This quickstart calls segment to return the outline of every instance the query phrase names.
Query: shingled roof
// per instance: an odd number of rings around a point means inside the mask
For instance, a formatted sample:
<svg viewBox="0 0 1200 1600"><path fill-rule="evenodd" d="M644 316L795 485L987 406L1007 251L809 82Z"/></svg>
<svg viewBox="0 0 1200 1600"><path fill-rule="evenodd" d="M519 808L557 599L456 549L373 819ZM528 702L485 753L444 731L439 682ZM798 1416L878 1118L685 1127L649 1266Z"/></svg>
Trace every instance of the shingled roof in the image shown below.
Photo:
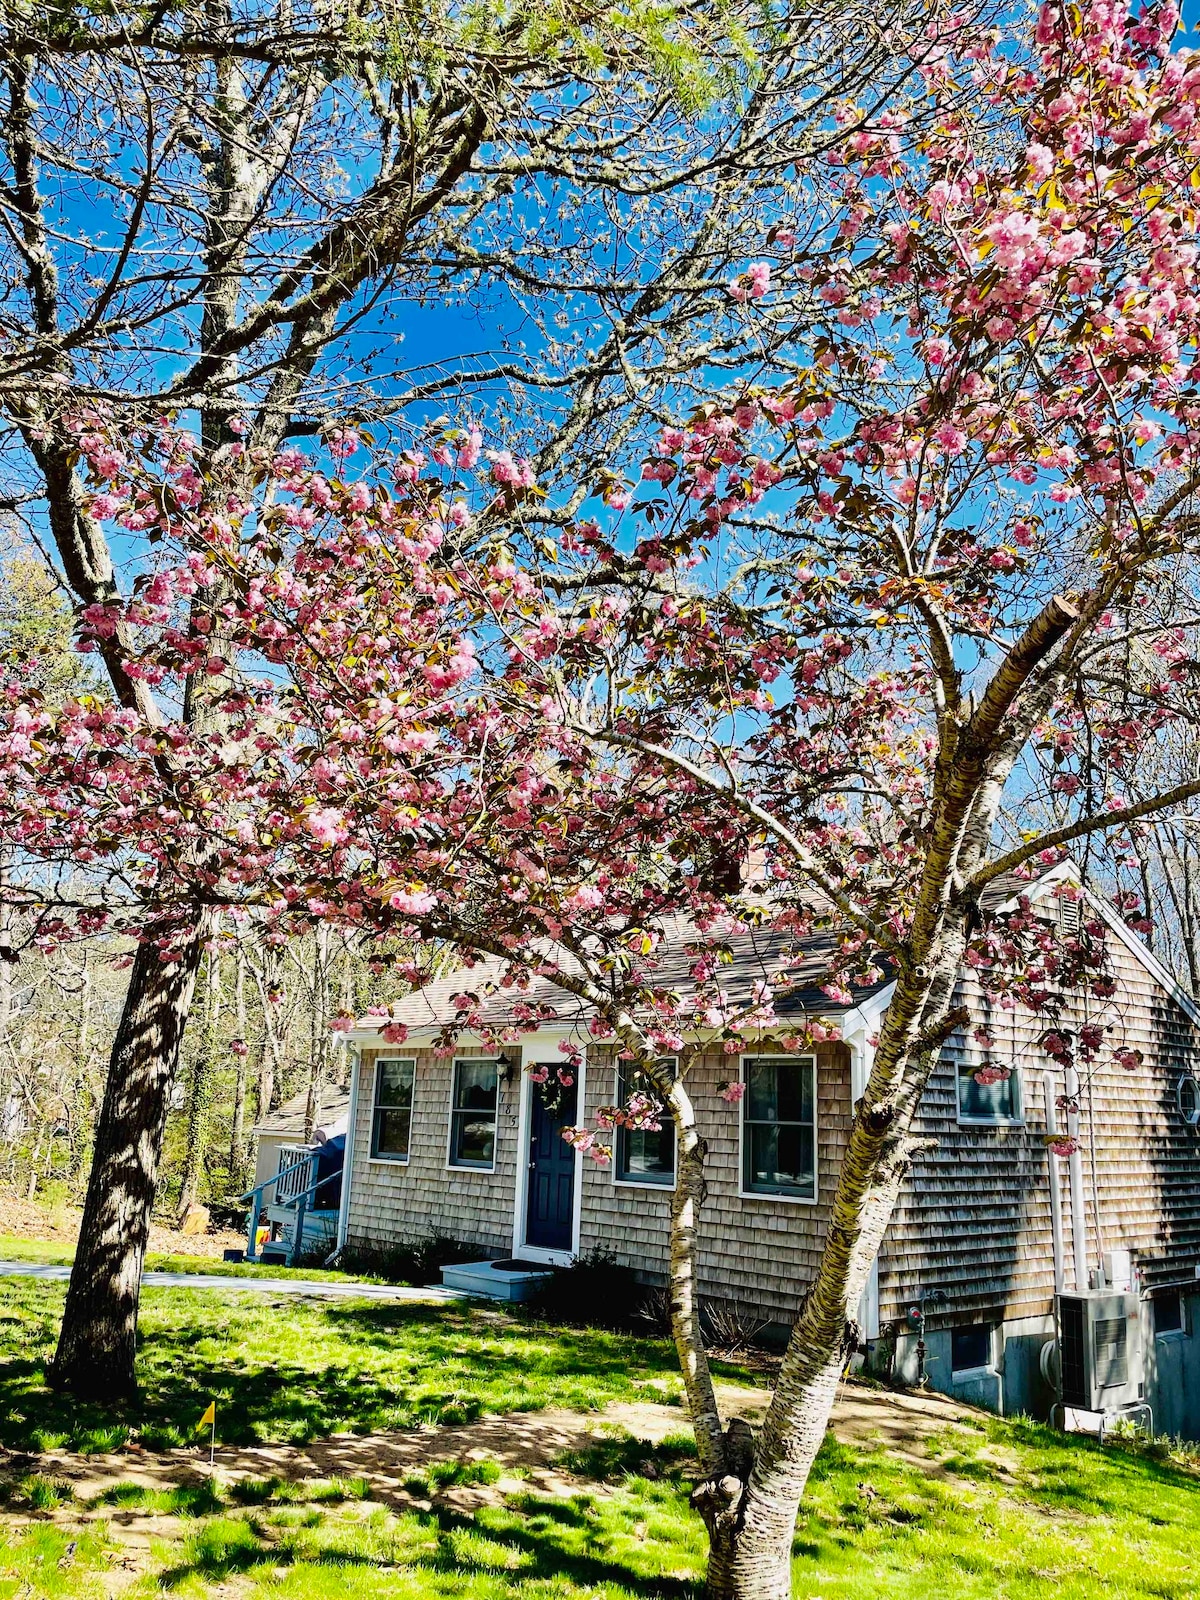
<svg viewBox="0 0 1200 1600"><path fill-rule="evenodd" d="M485 1026L500 1029L518 1024L518 1014L530 1006L549 1009L554 1015L544 1026L571 1028L587 1022L594 1009L546 978L536 977L526 991L509 986L486 995L488 987L499 982L505 964L497 958L486 958L469 968L461 968L394 1003L387 1017L365 1017L355 1025L362 1031L375 1031L390 1021L403 1024L412 1032L435 1031L457 1020L456 995L478 994ZM772 929L738 927L722 935L732 959L720 969L718 982L736 1008L749 1004L755 983L778 974L785 967L790 979L787 991L776 994L775 1011L782 1018L813 1014L837 1017L851 1008L831 1000L820 988L837 938L833 929L798 938ZM643 961L647 985L686 994L696 986L689 970L693 961L685 946L699 937L694 926L681 918L656 955ZM990 884L982 897L985 910L995 910L1033 885L1010 874ZM875 983L853 989L853 1006L857 1006L891 984L887 974Z"/></svg>
<svg viewBox="0 0 1200 1600"><path fill-rule="evenodd" d="M254 1127L253 1132L258 1135L280 1137L298 1142L302 1142L307 1104L307 1091L302 1091L279 1105ZM329 1137L335 1137L346 1130L349 1110L349 1089L326 1085L322 1091L321 1112L317 1127Z"/></svg>

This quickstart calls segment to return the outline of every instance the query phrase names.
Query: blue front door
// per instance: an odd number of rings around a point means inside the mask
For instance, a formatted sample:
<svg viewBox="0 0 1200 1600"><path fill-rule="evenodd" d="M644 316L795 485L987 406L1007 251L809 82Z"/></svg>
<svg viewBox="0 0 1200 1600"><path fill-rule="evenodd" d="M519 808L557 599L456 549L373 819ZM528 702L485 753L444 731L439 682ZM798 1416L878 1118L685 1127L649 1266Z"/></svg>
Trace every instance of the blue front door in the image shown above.
<svg viewBox="0 0 1200 1600"><path fill-rule="evenodd" d="M552 1112L546 1108L543 1085L531 1084L531 1099L526 1244L544 1249L568 1251L572 1248L576 1158L574 1149L561 1137L561 1129L576 1122L577 1088L558 1089L558 1104Z"/></svg>

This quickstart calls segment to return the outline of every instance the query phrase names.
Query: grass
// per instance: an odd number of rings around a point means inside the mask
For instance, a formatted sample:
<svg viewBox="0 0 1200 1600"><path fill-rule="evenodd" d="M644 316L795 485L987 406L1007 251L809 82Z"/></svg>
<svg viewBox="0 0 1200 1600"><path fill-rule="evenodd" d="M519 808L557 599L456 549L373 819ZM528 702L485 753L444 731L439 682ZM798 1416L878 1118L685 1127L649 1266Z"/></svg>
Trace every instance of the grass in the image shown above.
<svg viewBox="0 0 1200 1600"><path fill-rule="evenodd" d="M584 1329L560 1329L469 1306L396 1305L350 1300L332 1303L177 1289L143 1291L138 1362L139 1398L128 1406L87 1405L55 1395L44 1384L44 1368L53 1351L63 1297L62 1284L8 1278L0 1308L0 1444L18 1450L70 1449L87 1452L118 1449L132 1433L154 1450L195 1443L195 1424L210 1398L217 1402L218 1440L228 1444L307 1440L341 1431L362 1433L410 1428L423 1423L465 1423L482 1415L560 1406L589 1411L615 1400L677 1396L680 1386L673 1354L664 1342Z"/></svg>
<svg viewBox="0 0 1200 1600"><path fill-rule="evenodd" d="M101 1600L118 1590L131 1599L256 1600L698 1600L705 1557L704 1530L688 1504L696 1467L684 1429L653 1446L611 1429L558 1459L577 1491L555 1497L525 1485L514 1494L495 1460L435 1462L412 1470L398 1499L365 1479L208 1481L181 1457L177 1482L151 1488L123 1482L85 1503L55 1476L55 1464L14 1460L0 1478L0 1600ZM0 1311L0 1439L15 1450L113 1447L136 1429L147 1444L188 1443L201 1408L215 1394L223 1442L307 1439L345 1429L376 1430L552 1405L592 1410L616 1399L657 1399L679 1390L670 1350L660 1341L526 1322L492 1309L278 1301L260 1295L148 1290L144 1299L139 1402L127 1410L65 1406L42 1385L42 1364L52 1349L63 1286L10 1279ZM794 1547L795 1593L824 1600L1070 1600L1200 1600L1200 1478L1143 1452L1063 1436L1030 1421L977 1418L901 1453L827 1438L813 1473ZM485 1502L466 1517L452 1491L473 1486Z"/></svg>
<svg viewBox="0 0 1200 1600"><path fill-rule="evenodd" d="M153 1251L146 1254L145 1271L205 1274L227 1277L272 1277L293 1275L311 1281L350 1283L379 1283L386 1280L374 1275L349 1273L305 1266L294 1269L285 1266L227 1262L207 1256L192 1256L184 1253ZM63 1241L34 1240L0 1234L0 1260L31 1262L54 1265L70 1265L74 1259L74 1246Z"/></svg>
<svg viewBox="0 0 1200 1600"><path fill-rule="evenodd" d="M178 1517L175 1533L156 1542L130 1595L215 1600L231 1588L243 1600L698 1600L705 1553L703 1530L687 1503L695 1465L683 1434L654 1447L615 1433L559 1463L579 1476L579 1491L561 1499L523 1490L463 1517L446 1504L399 1510L373 1500L362 1482L283 1484L277 1480L193 1488L173 1504L168 1492L121 1485L104 1498L116 1515L140 1512ZM1062 1437L1034 1423L988 1420L914 1447L915 1460L827 1439L816 1466L794 1548L794 1593L829 1600L1045 1600L1194 1600L1198 1596L1196 1478L1120 1450ZM54 1518L0 1526L0 1595L93 1600L117 1561L120 1524L72 1523L68 1504ZM434 1488L464 1481L462 1472L488 1463L450 1463Z"/></svg>

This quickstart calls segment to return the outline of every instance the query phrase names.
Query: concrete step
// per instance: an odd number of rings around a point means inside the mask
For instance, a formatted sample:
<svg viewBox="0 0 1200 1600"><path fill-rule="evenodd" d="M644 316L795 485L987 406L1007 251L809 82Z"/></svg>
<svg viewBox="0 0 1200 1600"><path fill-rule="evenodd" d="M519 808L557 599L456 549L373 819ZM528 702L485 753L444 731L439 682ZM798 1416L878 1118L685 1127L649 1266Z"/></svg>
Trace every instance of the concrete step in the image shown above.
<svg viewBox="0 0 1200 1600"><path fill-rule="evenodd" d="M445 1266L440 1270L444 1286L484 1297L511 1302L527 1301L533 1298L541 1286L550 1280L554 1272L535 1263L497 1262L487 1260Z"/></svg>

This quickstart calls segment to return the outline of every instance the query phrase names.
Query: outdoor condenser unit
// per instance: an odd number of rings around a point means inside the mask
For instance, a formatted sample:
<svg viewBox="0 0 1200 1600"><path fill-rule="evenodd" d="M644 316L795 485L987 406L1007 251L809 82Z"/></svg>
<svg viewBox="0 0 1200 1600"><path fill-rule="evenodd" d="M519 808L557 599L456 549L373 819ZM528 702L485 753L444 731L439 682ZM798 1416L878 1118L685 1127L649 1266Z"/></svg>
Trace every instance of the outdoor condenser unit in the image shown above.
<svg viewBox="0 0 1200 1600"><path fill-rule="evenodd" d="M1103 1412L1137 1404L1143 1397L1142 1323L1138 1295L1106 1289L1056 1296L1062 1404L1090 1412Z"/></svg>

